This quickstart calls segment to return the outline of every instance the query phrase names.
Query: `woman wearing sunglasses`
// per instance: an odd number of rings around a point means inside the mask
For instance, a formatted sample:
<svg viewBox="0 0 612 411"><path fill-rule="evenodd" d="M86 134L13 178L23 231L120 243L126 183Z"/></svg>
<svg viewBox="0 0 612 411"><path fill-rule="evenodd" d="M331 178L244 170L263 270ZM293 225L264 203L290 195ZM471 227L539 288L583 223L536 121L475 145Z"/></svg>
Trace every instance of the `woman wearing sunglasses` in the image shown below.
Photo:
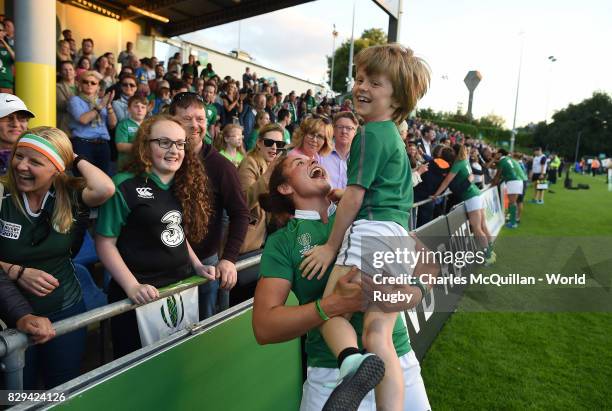
<svg viewBox="0 0 612 411"><path fill-rule="evenodd" d="M247 155L240 165L238 172L241 185L250 213L250 221L246 237L241 250L242 253L259 249L263 245L266 229L266 214L260 206L258 200L260 194L267 192L269 180L276 162L285 146L282 126L272 123L264 126L260 129L255 146Z"/></svg>
<svg viewBox="0 0 612 411"><path fill-rule="evenodd" d="M199 243L204 238L210 214L211 200L208 190L195 190L194 187L207 187L207 178L202 164L188 145L185 130L178 121L167 115L158 115L144 121L139 129L133 148L133 160L128 171L117 174L114 178L116 194L101 207L97 224L96 248L101 261L112 276L108 292L109 302L115 302L129 297L135 304L144 304L159 298L158 288L178 282L195 274L214 280L214 267L203 265L192 250L189 242ZM111 319L113 350L116 359L142 347L135 312L131 311Z"/></svg>
<svg viewBox="0 0 612 411"><path fill-rule="evenodd" d="M333 146L332 142L333 132L333 128L329 122L322 118L307 118L294 133L292 145L293 149L289 152L289 156L304 155L311 159L321 163L321 158L331 153Z"/></svg>
<svg viewBox="0 0 612 411"><path fill-rule="evenodd" d="M71 259L71 254L76 254L81 243L83 231L81 225L73 222L89 215L88 208L99 206L114 194L114 186L109 177L82 157L75 157L70 141L63 131L49 127L38 127L26 131L19 137L12 151L8 174L2 178L0 189L4 193L0 200L0 267L19 288L27 299L34 315L47 317L53 322L76 315L85 311L82 294ZM45 387L49 389L77 376L80 370L80 360L85 346L86 330L82 329L59 337L42 346L30 347L26 353L26 367L24 371L24 389L36 389L38 379L37 370L41 372ZM75 178L66 173L68 169L77 170L84 178Z"/></svg>
<svg viewBox="0 0 612 411"><path fill-rule="evenodd" d="M128 117L128 100L136 94L137 88L137 84L136 77L132 74L126 73L120 76L120 81L118 82L119 88L119 98L115 99L112 103L112 107L115 113L117 118L117 122L121 121Z"/></svg>
<svg viewBox="0 0 612 411"><path fill-rule="evenodd" d="M109 130L115 127L117 123L117 118L111 105L114 95L113 90L102 98L98 97L100 74L94 71L85 71L79 78L79 91L78 95L71 97L68 103L68 111L71 117L69 124L74 151L88 159L93 164L108 174L110 173L111 150L109 142L110 138Z"/></svg>

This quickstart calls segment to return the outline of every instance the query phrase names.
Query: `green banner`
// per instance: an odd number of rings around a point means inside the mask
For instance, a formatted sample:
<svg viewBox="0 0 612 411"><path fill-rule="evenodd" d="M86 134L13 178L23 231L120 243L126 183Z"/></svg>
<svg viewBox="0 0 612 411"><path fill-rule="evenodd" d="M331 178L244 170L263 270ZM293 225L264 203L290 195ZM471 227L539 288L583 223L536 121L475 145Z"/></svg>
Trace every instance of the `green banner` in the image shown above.
<svg viewBox="0 0 612 411"><path fill-rule="evenodd" d="M252 329L252 309L248 308L229 319L193 337L189 337L170 349L151 356L141 363L124 370L108 379L100 381L92 376L86 384L89 388L60 405L55 409L99 411L138 410L185 410L200 409L210 411L221 410L225 411L264 410L280 409L287 410L298 410L300 401L302 380L300 339L296 339L286 343L261 346L255 341Z"/></svg>

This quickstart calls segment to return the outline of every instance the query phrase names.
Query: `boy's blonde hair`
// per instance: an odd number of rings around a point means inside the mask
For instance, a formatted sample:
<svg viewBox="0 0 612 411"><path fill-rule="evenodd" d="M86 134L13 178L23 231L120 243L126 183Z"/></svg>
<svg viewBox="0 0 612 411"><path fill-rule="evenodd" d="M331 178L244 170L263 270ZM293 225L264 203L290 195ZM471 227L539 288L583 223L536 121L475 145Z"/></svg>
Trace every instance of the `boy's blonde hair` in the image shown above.
<svg viewBox="0 0 612 411"><path fill-rule="evenodd" d="M425 95L430 83L430 68L424 60L415 56L412 50L397 43L374 46L364 49L358 53L355 59L355 65L358 70L363 69L367 75L384 75L388 77L393 87L393 99L399 106L393 111L392 120L398 124L407 118L410 112L415 108L417 101Z"/></svg>

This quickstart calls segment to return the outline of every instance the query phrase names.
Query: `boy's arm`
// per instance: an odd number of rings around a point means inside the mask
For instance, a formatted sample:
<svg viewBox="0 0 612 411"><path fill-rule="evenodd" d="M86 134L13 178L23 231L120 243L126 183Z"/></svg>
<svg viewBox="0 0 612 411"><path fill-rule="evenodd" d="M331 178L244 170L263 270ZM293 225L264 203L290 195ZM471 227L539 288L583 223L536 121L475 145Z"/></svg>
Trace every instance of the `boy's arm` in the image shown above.
<svg viewBox="0 0 612 411"><path fill-rule="evenodd" d="M305 253L305 257L300 266L302 273L302 277L307 276L310 280L318 273L318 279L322 278L330 264L332 263L342 243L346 231L353 222L362 205L365 192L363 187L356 185L349 185L346 190L340 201L331 233L326 244L321 246L317 246Z"/></svg>

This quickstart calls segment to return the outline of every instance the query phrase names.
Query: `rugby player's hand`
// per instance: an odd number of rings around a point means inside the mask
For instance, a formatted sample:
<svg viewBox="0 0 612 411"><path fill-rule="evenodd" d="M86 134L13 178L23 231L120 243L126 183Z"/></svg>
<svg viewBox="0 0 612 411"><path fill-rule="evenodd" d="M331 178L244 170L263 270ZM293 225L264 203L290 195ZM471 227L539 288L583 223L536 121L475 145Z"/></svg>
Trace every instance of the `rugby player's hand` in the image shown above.
<svg viewBox="0 0 612 411"><path fill-rule="evenodd" d="M300 266L300 270L302 271L302 277L307 277L308 280L312 280L316 276L320 280L324 275L336 256L337 252L331 247L326 244L325 245L317 246L309 250L305 253L305 257Z"/></svg>
<svg viewBox="0 0 612 411"><path fill-rule="evenodd" d="M53 276L41 270L26 267L18 281L19 286L20 286L27 291L39 297L44 297L50 293L59 286L59 281Z"/></svg>
<svg viewBox="0 0 612 411"><path fill-rule="evenodd" d="M130 288L126 294L134 303L139 304L145 304L159 298L159 292L153 285L143 284L138 283L131 288Z"/></svg>
<svg viewBox="0 0 612 411"><path fill-rule="evenodd" d="M232 289L235 285L237 281L237 272L235 264L225 259L221 259L216 267L216 277L220 279L220 288L229 290Z"/></svg>
<svg viewBox="0 0 612 411"><path fill-rule="evenodd" d="M55 337L56 333L50 320L45 317L41 317L30 314L27 314L18 319L15 327L20 331L30 335L32 340L36 344L41 344L46 342Z"/></svg>
<svg viewBox="0 0 612 411"><path fill-rule="evenodd" d="M333 189L327 194L327 198L331 201L335 203L338 203L341 199L343 195L345 190L341 189Z"/></svg>
<svg viewBox="0 0 612 411"><path fill-rule="evenodd" d="M197 275L208 279L213 282L217 278L215 274L215 267L201 264L194 266L194 269Z"/></svg>
<svg viewBox="0 0 612 411"><path fill-rule="evenodd" d="M352 267L347 273L338 279L334 288L333 293L341 298L341 313L344 314L367 310L368 300L364 297L364 293L362 289L361 274L360 270L356 267Z"/></svg>

